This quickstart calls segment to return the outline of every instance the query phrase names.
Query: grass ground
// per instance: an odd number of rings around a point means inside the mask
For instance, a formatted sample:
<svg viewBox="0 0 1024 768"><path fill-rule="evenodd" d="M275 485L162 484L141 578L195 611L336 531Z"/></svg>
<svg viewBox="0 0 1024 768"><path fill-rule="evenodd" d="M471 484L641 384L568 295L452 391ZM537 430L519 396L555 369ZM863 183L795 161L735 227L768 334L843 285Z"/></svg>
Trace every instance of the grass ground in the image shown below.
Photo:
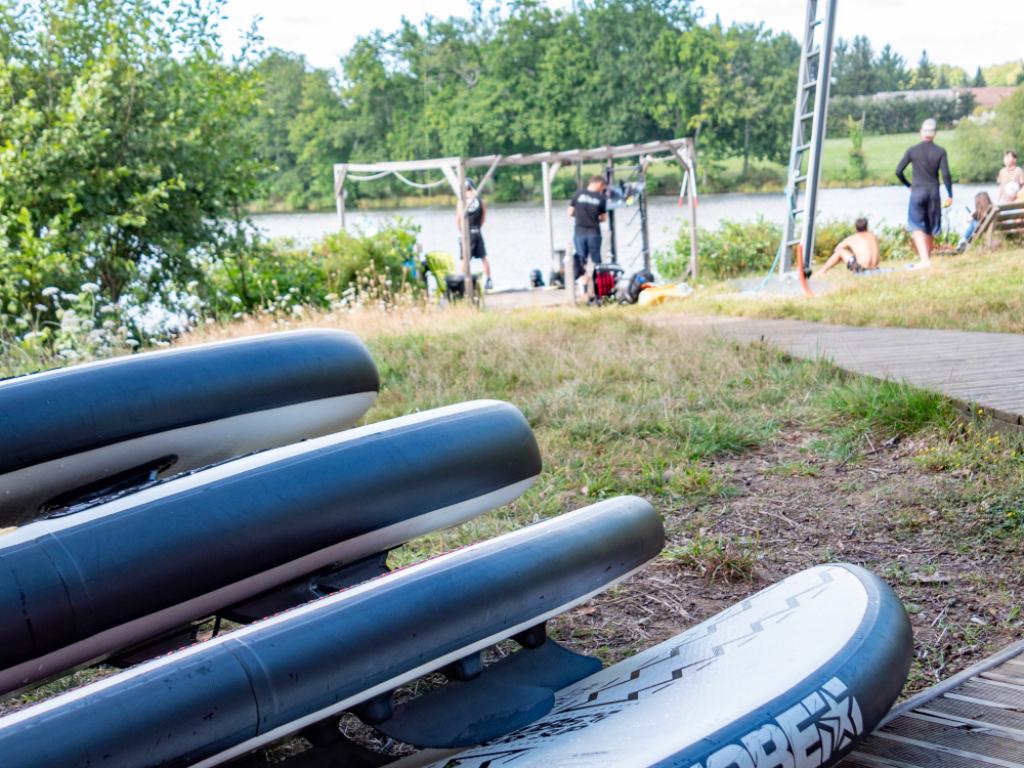
<svg viewBox="0 0 1024 768"><path fill-rule="evenodd" d="M680 311L698 314L725 314L756 317L791 318L840 324L911 327L1024 333L1024 250L1006 249L989 253L979 250L963 256L936 257L928 270L907 270L905 262L882 265L892 271L872 276L854 276L841 269L834 270L823 278L834 290L812 298L790 298L765 294L755 297L741 296L726 284L699 291L690 300L673 305L663 311Z"/></svg>
<svg viewBox="0 0 1024 768"><path fill-rule="evenodd" d="M894 169L907 148L920 141L919 136L914 133L874 136L865 136L863 144L867 173L865 179L856 179L851 176L849 155L852 145L850 138L831 138L826 140L822 168L822 177L824 185L837 187L888 185L898 184ZM752 178L761 182L757 187L766 191L774 191L781 188L786 178L786 168L785 164L755 162ZM731 184L743 188L742 158L731 158L715 165L720 167L720 177L714 185L727 187ZM951 167L954 173L960 165L959 149L952 141L952 136L948 134L938 139L949 151Z"/></svg>
<svg viewBox="0 0 1024 768"><path fill-rule="evenodd" d="M1024 462L1021 445L993 437L984 424L962 421L942 397L845 374L824 363L792 361L762 346L737 346L702 334L697 328L652 328L634 308L608 308L599 312L556 310L520 312L323 316L306 321L308 325L358 327L381 369L382 394L367 418L374 421L471 398L502 398L520 406L536 433L546 465L540 481L518 501L459 527L418 539L392 554L392 565L405 564L615 495L633 493L649 498L663 516L670 541L661 557L637 577L554 622L553 633L572 647L614 661L677 633L787 574L817 563L842 560L861 564L890 580L906 604L915 629L916 655L909 693L963 667L1021 634L1020 600L1024 594ZM267 330L272 326L256 324L206 330L197 341ZM68 686L69 681L0 704L1 712Z"/></svg>

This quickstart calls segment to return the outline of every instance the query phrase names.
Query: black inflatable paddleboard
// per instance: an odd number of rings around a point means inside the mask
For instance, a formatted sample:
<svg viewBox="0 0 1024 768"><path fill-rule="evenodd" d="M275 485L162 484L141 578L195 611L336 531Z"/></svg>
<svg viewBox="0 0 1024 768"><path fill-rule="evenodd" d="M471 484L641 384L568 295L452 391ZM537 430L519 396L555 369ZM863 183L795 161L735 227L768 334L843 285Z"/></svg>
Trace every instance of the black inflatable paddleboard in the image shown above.
<svg viewBox="0 0 1024 768"><path fill-rule="evenodd" d="M112 359L0 381L0 528L18 525L57 512L87 498L257 451L339 431L360 418L373 403L379 386L377 370L364 344L353 334L331 329L282 333Z"/></svg>
<svg viewBox="0 0 1024 768"><path fill-rule="evenodd" d="M738 768L816 768L833 765L880 722L903 688L912 658L911 627L900 601L886 585L865 570L846 564L811 568L761 592L683 634L559 691L553 711L533 724L490 743L430 764L430 768Z"/></svg>
<svg viewBox="0 0 1024 768"><path fill-rule="evenodd" d="M163 766L214 766L350 708L558 615L636 571L660 552L664 538L660 517L644 500L628 497L608 501L403 569L215 639L141 665L0 719L0 751L4 768L69 768L89 765L116 768Z"/></svg>
<svg viewBox="0 0 1024 768"><path fill-rule="evenodd" d="M415 414L260 453L180 477L64 517L40 521L0 536L0 691L10 691L112 653L228 607L327 566L352 563L426 533L459 523L517 498L542 471L539 451L528 423L514 406L496 401L478 401Z"/></svg>

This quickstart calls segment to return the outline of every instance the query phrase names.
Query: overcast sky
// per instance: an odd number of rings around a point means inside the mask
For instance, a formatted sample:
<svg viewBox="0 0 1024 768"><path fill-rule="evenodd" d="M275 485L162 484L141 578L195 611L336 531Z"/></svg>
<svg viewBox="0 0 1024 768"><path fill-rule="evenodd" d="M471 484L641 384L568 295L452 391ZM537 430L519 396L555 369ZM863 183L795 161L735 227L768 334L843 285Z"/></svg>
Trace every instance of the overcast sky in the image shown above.
<svg viewBox="0 0 1024 768"><path fill-rule="evenodd" d="M1014 0L998 0L991 2L952 0L839 0L838 34L849 39L858 34L867 35L878 48L888 42L911 63L917 62L922 49L927 49L933 61L958 65L968 69L1024 58L1024 3ZM427 2L401 0L227 0L227 21L223 30L226 45L230 51L238 29L247 27L254 17L262 17L260 26L266 45L303 53L312 64L321 67L337 67L338 59L359 36L378 28L390 31L396 28L403 16L419 22L428 12L437 17L468 14L466 0L434 0ZM805 11L805 0L704 0L705 19L720 15L723 21L762 22L776 30L787 30L800 37ZM570 0L548 0L550 6L570 7Z"/></svg>

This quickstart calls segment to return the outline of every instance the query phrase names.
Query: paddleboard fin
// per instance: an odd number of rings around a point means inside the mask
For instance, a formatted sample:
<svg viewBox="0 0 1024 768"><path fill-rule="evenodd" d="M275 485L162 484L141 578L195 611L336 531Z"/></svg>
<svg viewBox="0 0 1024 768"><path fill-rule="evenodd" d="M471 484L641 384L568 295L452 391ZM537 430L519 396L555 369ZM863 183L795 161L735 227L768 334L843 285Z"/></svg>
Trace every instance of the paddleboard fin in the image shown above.
<svg viewBox="0 0 1024 768"><path fill-rule="evenodd" d="M554 692L602 669L600 660L572 652L550 639L537 643L535 627L528 630L533 647L528 646L486 667L473 679L465 681L456 679L423 695L395 707L389 718L373 723L377 730L394 739L421 748L454 748L468 746L496 738L527 725L548 713L554 705Z"/></svg>

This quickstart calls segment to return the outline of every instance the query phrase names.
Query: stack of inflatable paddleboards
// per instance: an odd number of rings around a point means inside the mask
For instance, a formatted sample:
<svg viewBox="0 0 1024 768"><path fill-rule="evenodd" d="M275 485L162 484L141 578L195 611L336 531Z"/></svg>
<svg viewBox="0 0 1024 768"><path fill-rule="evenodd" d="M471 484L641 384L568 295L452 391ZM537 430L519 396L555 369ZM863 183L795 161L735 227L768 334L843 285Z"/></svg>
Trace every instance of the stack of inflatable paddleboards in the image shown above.
<svg viewBox="0 0 1024 768"><path fill-rule="evenodd" d="M335 330L273 335L95 363L0 382L0 526L13 528L0 536L0 693L13 693L102 660L123 670L0 718L0 762L6 768L212 766L234 761L271 742L299 733L317 745L296 764L384 765L394 758L369 752L341 736L338 719L349 712L391 739L422 750L421 766L670 766L715 768L830 766L877 724L903 687L911 652L910 626L896 596L874 576L853 566L829 565L799 573L663 644L608 669L547 639L544 623L628 577L658 555L665 541L661 521L648 502L631 496L613 499L395 571L388 570L389 551L420 535L464 522L520 497L542 471L539 450L527 422L514 406L496 401L469 402L351 429L374 402L379 384L373 360L357 337ZM417 697L393 696L395 690L431 674L434 685Z"/></svg>

